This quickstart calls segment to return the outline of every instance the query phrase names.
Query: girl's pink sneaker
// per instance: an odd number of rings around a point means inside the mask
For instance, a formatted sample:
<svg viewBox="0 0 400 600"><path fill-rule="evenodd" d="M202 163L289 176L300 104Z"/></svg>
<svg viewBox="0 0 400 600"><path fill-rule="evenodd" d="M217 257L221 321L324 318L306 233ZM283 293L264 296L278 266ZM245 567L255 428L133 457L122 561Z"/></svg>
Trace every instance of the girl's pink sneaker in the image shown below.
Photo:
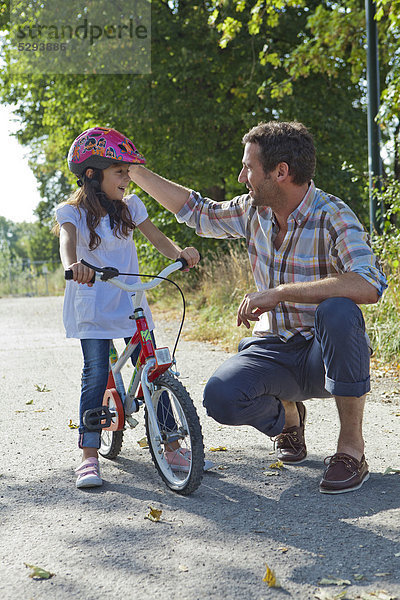
<svg viewBox="0 0 400 600"><path fill-rule="evenodd" d="M97 458L92 457L87 459L76 469L75 473L77 474L76 487L79 488L87 488L101 486L103 482L102 481L100 474L99 462Z"/></svg>

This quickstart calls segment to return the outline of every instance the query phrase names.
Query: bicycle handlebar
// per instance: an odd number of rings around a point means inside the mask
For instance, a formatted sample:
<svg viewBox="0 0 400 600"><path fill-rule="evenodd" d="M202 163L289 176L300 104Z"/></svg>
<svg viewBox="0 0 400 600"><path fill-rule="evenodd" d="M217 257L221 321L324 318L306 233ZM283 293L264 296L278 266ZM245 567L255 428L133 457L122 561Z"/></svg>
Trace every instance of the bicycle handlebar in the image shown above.
<svg viewBox="0 0 400 600"><path fill-rule="evenodd" d="M175 271L187 268L188 264L186 260L181 258L176 261L165 268L149 282L145 283L138 282L133 284L128 284L113 278L118 277L119 273L118 269L111 267L103 267L101 268L94 266L82 259L81 263L95 271L94 275L90 283L94 283L98 279L105 281L108 281L119 288L129 292L135 292L150 289L160 284L162 280L166 278ZM65 280L73 280L73 273L70 269L65 271Z"/></svg>

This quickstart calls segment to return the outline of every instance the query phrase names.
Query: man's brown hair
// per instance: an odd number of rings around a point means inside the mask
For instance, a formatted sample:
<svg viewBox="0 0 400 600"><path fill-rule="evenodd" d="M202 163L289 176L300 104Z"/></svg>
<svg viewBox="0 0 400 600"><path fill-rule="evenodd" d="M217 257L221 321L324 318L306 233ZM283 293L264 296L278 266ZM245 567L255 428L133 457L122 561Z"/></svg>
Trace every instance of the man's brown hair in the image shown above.
<svg viewBox="0 0 400 600"><path fill-rule="evenodd" d="M316 153L312 136L304 125L298 122L289 122L272 121L260 123L245 134L242 140L243 144L250 143L258 144L260 151L260 159L266 176L281 162L286 162L289 167L289 174L292 178L292 182L297 185L308 183L314 177L316 162Z"/></svg>

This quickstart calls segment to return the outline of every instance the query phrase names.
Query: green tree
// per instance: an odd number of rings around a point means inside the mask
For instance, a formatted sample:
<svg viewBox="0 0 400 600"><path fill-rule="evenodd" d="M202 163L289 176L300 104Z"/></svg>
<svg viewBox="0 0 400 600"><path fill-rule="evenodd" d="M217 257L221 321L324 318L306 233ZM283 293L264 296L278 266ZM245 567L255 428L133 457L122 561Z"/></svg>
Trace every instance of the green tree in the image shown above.
<svg viewBox="0 0 400 600"><path fill-rule="evenodd" d="M105 75L12 77L4 72L2 90L3 101L14 104L23 124L17 138L31 147L31 166L39 181L48 206L47 217L55 204L66 197L74 185L73 177L68 173L65 160L71 140L83 129L97 124L110 125L128 134L148 158L150 166L165 176L198 189L220 201L245 190L236 180L242 156L241 136L258 121L276 118L301 120L309 126L315 137L319 156L316 183L326 190L344 198L359 212L363 210L366 152L359 152L366 147L366 119L361 103L362 89L351 78L351 64L339 64L335 79L324 73L311 71L307 79L298 78L292 82L292 96L271 93L284 79L286 72L281 62L295 50L307 24L308 16L319 4L283 3L272 10L264 29L256 19L263 18L262 11L256 11L250 2L214 2L221 7L217 15L208 0L168 2L164 0L152 0L152 73L148 75ZM149 211L166 233L183 243L193 243L193 234L153 203ZM219 43L221 33L216 26L222 17L236 23L228 45ZM200 242L203 251L215 242ZM247 22L254 20L254 25L248 32Z"/></svg>
<svg viewBox="0 0 400 600"><path fill-rule="evenodd" d="M266 78L262 88L268 90L269 97L284 99L287 95L296 95L296 83L302 79L309 81L314 76L320 74L327 76L332 85L342 84L341 74L347 72L349 84L359 89L358 97L352 101L365 106L366 80L366 21L364 0L344 0L337 2L327 1L315 3L287 0L272 1L268 0L233 0L227 3L214 0L212 4L213 10L213 24L220 34L220 46L224 47L233 42L240 31L245 27L250 36L258 36L263 31L268 39L258 58L262 64L272 63L281 74L273 79ZM385 141L391 141L395 149L394 154L393 171L396 178L400 178L400 126L399 122L400 96L400 64L398 51L400 40L400 12L396 0L376 0L379 41L380 69L382 97L380 120ZM307 15L304 28L299 34L297 41L286 54L277 53L268 32L278 30L288 12L295 9ZM243 21L242 14L247 11L251 14ZM227 14L227 5L233 14Z"/></svg>

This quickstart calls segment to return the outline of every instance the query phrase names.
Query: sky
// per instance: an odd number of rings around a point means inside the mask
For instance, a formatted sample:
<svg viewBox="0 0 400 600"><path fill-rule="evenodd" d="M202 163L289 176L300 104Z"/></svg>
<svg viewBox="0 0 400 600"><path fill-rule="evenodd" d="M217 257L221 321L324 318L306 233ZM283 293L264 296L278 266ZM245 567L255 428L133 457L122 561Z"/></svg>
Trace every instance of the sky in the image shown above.
<svg viewBox="0 0 400 600"><path fill-rule="evenodd" d="M11 132L17 130L17 124L12 122L12 111L8 106L0 105L0 171L2 175L2 186L3 192L0 199L0 215L9 220L17 222L26 221L32 222L38 219L32 213L41 199L38 191L36 180L28 165L28 159L29 149L20 145L15 137L11 136Z"/></svg>

